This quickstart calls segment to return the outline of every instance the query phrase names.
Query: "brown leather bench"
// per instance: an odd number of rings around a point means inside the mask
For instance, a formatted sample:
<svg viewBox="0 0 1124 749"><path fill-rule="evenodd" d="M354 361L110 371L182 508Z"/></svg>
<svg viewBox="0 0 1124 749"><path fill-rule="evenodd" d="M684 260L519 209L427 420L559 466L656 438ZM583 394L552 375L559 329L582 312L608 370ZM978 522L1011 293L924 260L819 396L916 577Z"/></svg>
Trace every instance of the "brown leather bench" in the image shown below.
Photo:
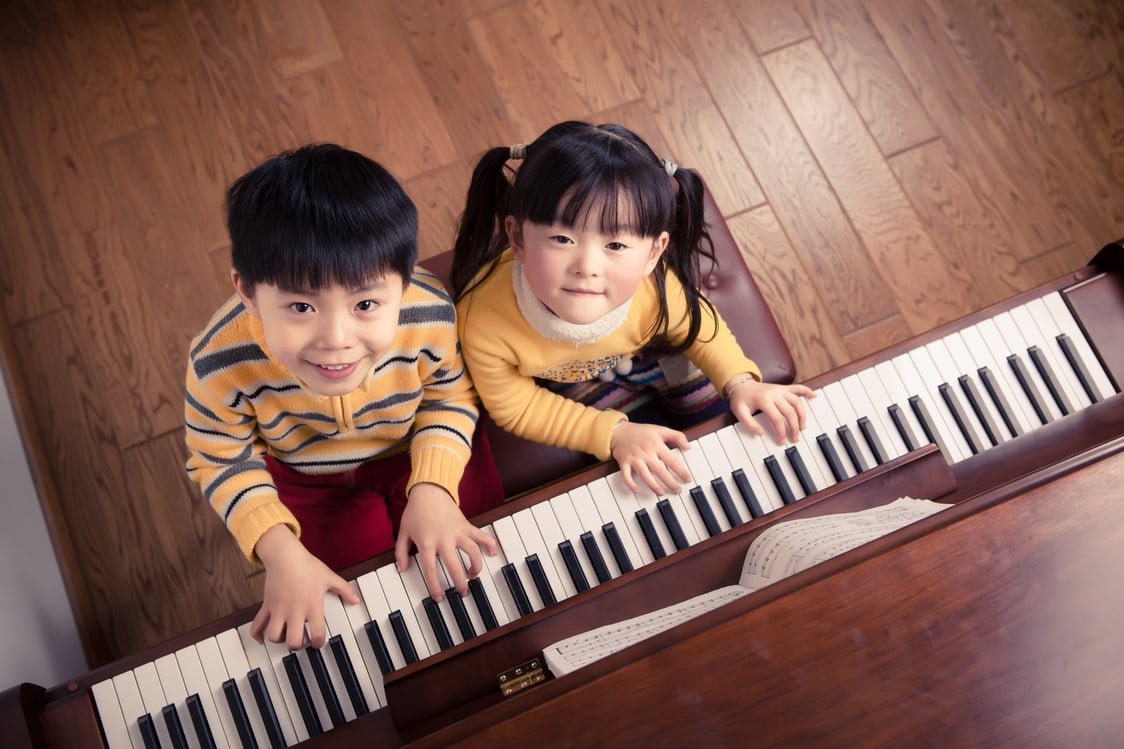
<svg viewBox="0 0 1124 749"><path fill-rule="evenodd" d="M722 216L708 191L706 195L706 217L718 264L707 277L705 293L718 309L748 356L757 362L766 381L787 384L795 380L795 365L790 352ZM596 462L590 455L527 441L501 429L485 415L482 422L488 434L507 499L572 473ZM448 284L452 255L451 251L424 260L420 263Z"/></svg>

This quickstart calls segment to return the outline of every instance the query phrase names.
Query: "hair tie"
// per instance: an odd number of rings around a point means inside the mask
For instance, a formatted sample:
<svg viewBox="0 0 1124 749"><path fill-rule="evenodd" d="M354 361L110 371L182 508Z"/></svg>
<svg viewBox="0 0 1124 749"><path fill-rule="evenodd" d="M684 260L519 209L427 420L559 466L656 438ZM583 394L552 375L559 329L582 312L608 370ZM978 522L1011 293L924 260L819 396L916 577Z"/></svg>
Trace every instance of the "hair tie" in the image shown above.
<svg viewBox="0 0 1124 749"><path fill-rule="evenodd" d="M521 160L525 158L527 145L524 143L518 143L513 145L509 149L510 153L509 158L513 160Z"/></svg>
<svg viewBox="0 0 1124 749"><path fill-rule="evenodd" d="M668 159L661 159L660 161L663 166L666 173L669 177L674 176L678 168L678 166L672 161Z"/></svg>

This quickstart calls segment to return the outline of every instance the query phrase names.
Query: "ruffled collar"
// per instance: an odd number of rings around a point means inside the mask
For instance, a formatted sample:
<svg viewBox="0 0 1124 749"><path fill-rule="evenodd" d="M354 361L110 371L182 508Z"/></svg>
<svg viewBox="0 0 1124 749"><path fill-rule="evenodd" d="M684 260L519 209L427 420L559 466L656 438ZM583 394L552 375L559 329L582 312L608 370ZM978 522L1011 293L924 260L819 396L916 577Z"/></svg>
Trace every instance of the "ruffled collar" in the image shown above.
<svg viewBox="0 0 1124 749"><path fill-rule="evenodd" d="M573 324L558 317L533 293L526 279L522 263L513 262L512 267L514 292L519 309L527 322L537 333L551 340L573 343L580 343L596 341L609 335L618 329L626 319L631 305L631 299L592 323L586 324Z"/></svg>

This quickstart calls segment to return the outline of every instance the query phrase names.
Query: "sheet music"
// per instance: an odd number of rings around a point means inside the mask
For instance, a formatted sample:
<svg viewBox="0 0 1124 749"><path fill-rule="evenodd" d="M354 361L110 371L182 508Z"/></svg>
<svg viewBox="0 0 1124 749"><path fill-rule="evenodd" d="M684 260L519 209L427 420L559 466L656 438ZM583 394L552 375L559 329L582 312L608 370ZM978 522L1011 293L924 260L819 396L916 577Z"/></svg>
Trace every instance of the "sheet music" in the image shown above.
<svg viewBox="0 0 1124 749"><path fill-rule="evenodd" d="M547 668L557 677L606 657L629 646L751 593L765 586L894 531L949 506L943 503L901 497L886 505L857 512L790 520L776 524L756 537L747 551L739 584L722 587L647 614L600 627L557 642L544 649L543 656Z"/></svg>

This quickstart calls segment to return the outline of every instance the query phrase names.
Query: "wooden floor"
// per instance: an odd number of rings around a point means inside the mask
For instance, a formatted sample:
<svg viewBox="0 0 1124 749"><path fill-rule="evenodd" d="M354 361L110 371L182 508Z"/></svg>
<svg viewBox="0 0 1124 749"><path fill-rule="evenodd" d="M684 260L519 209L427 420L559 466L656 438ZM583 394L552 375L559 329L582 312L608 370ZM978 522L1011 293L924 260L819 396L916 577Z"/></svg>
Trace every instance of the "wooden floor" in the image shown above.
<svg viewBox="0 0 1124 749"><path fill-rule="evenodd" d="M1103 243L1124 236L1124 5L1118 0L620 0L5 0L0 29L0 288L5 370L91 665L96 665L252 604L260 597L260 580L185 476L182 419L183 378L188 340L230 291L221 201L227 183L270 154L313 140L339 142L374 156L403 181L422 213L422 255L450 246L472 161L486 147L530 140L557 120L575 118L626 123L680 164L698 168L708 181L794 351L801 378L815 375L1080 267Z"/></svg>

